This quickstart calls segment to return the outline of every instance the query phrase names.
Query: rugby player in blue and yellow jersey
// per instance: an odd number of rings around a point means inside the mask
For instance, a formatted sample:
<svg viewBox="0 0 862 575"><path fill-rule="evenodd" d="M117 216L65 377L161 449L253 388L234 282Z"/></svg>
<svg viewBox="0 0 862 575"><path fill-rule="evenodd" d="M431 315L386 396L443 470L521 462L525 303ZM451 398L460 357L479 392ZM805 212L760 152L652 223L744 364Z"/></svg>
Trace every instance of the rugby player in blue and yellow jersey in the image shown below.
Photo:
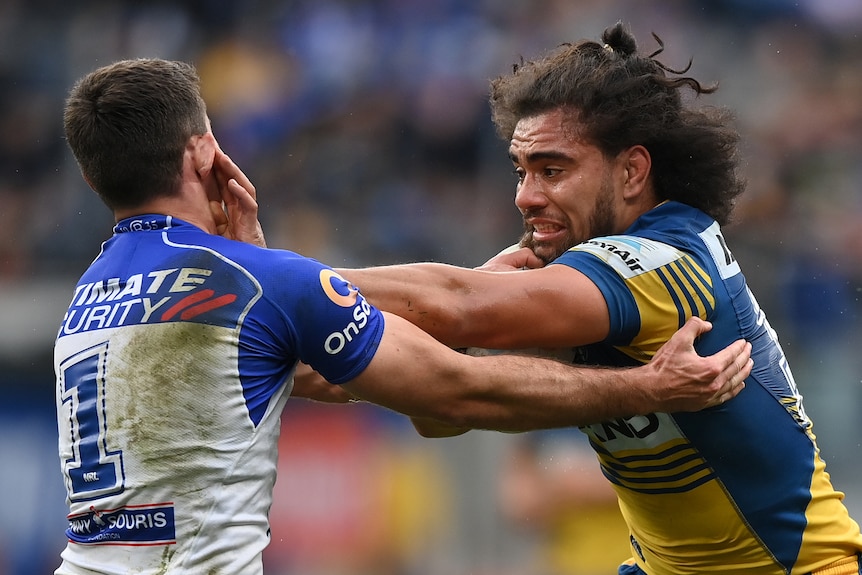
<svg viewBox="0 0 862 575"><path fill-rule="evenodd" d="M715 326L695 344L700 353L711 353L742 337L753 344L754 368L742 393L725 404L697 413L658 412L618 418L583 427L617 496L630 532L631 559L619 568L620 575L702 575L708 573L759 575L858 575L862 536L829 477L785 355L721 232L744 185L737 173L737 135L727 111L718 108L696 109L682 99L687 88L698 96L715 90L656 61L637 52L635 39L621 23L605 31L601 40L562 45L543 58L518 64L512 73L491 82L491 108L499 134L510 142L509 153L518 178L515 202L523 216L526 230L519 249L503 253L477 271L432 263L341 271L375 306L409 319L449 346L503 349L575 348L582 363L611 366L644 364L685 321L698 316Z"/></svg>

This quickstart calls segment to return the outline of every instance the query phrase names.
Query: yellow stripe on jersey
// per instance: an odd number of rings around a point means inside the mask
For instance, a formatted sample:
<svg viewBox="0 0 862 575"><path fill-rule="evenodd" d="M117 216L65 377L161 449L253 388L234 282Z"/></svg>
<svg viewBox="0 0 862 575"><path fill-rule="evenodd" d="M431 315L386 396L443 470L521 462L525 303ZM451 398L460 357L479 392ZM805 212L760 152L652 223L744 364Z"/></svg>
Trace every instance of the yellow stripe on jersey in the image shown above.
<svg viewBox="0 0 862 575"><path fill-rule="evenodd" d="M715 299L712 279L704 269L696 264L693 258L686 254L678 263L684 270L687 275L691 277L691 281L697 285L697 293L702 295L704 300L707 302L709 309L714 308L715 303Z"/></svg>
<svg viewBox="0 0 862 575"><path fill-rule="evenodd" d="M810 431L812 423L802 408L799 396L779 397L780 402L802 428ZM812 433L808 433L811 435L813 442L814 438Z"/></svg>
<svg viewBox="0 0 862 575"><path fill-rule="evenodd" d="M633 277L624 280L635 298L640 316L640 329L630 345L617 347L621 351L639 362L647 363L658 349L669 339L676 330L675 324L666 321L667 316L679 316L678 306L668 292L666 284L660 274L655 270ZM643 327L649 325L649 330ZM654 328L661 326L658 331Z"/></svg>
<svg viewBox="0 0 862 575"><path fill-rule="evenodd" d="M685 439L676 439L649 450L629 450L615 452L613 457L599 449L598 454L603 471L608 479L616 484L641 493L672 493L688 491L715 477L713 472L694 448Z"/></svg>
<svg viewBox="0 0 862 575"><path fill-rule="evenodd" d="M682 450L690 445L689 441L678 433L673 436L674 438L660 443L648 451L648 456L660 464L665 461L671 461L674 457L674 452ZM641 448L633 449L616 449L614 453L616 457L622 460L636 459L644 456L645 450ZM661 420L665 420L669 421L671 420L662 413ZM599 444L592 446L597 449L603 449Z"/></svg>
<svg viewBox="0 0 862 575"><path fill-rule="evenodd" d="M657 271L663 275L666 282L670 285L677 297L677 303L686 318L694 315L705 316L714 309L714 298L712 297L711 286L707 287L698 277L697 270L690 257L687 256L679 260L671 263L663 269Z"/></svg>
<svg viewBox="0 0 862 575"><path fill-rule="evenodd" d="M628 346L619 346L617 349L641 363L647 363L657 351L686 320L695 315L705 320L715 307L715 296L712 282L704 269L689 256L680 252L678 258L664 265L641 274L623 279L635 300L640 314L640 330ZM667 322L669 316L677 318L677 325Z"/></svg>
<svg viewBox="0 0 862 575"><path fill-rule="evenodd" d="M816 506L810 505L806 513L808 527L803 533L802 546L798 557L811 560L798 566L803 572L816 571L827 566L832 557L843 555L848 556L854 555L859 551L854 542L858 536L858 525L849 515L847 508L843 505L844 493L836 490L832 486L829 474L825 471L825 464L817 450L814 455L815 472L812 476L811 490L812 500L819 502ZM822 551L832 546L831 553ZM818 550L819 555L814 553L814 549ZM814 436L809 429L808 434Z"/></svg>

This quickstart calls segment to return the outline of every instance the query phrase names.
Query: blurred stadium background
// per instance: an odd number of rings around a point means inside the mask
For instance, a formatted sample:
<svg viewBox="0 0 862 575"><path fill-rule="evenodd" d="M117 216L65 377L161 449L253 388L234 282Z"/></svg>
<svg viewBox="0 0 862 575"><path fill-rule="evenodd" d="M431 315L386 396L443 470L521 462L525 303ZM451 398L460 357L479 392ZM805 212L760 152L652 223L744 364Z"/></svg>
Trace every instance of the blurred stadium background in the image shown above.
<svg viewBox="0 0 862 575"><path fill-rule="evenodd" d="M504 145L495 138L485 102L488 79L508 71L515 61L566 41L595 37L619 19L630 24L644 50L654 49L653 30L667 43L662 62L681 68L693 57L692 75L722 84L719 92L703 101L734 107L744 136L745 171L750 183L727 235L751 285L781 337L834 480L858 518L862 517L860 301L862 274L862 4L857 0L642 0L265 0L99 1L3 0L0 4L0 466L0 575L44 575L57 565L65 524L62 487L56 453L51 346L74 282L111 231L111 216L82 182L61 133L62 100L75 79L91 69L119 58L153 56L192 61L199 67L216 137L257 185L269 246L288 248L342 267L426 259L476 266L518 236L521 224L512 203L514 184ZM531 575L534 538L502 520L495 499L497 474L511 436L480 432L449 440L421 440L401 418L374 407L317 406L295 400L285 411L281 467L273 514L273 543L266 556L269 575Z"/></svg>

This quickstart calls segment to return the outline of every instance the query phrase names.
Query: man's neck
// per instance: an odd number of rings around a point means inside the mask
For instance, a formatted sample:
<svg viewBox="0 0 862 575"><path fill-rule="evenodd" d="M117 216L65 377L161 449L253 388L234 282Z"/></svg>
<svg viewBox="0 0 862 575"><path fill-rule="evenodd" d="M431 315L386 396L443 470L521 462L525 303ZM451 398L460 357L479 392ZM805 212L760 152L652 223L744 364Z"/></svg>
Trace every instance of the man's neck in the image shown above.
<svg viewBox="0 0 862 575"><path fill-rule="evenodd" d="M211 234L216 234L216 226L209 208L208 204L199 206L185 198L180 196L157 199L133 208L115 209L113 213L116 222L132 217L145 214L159 214L171 216L187 222Z"/></svg>

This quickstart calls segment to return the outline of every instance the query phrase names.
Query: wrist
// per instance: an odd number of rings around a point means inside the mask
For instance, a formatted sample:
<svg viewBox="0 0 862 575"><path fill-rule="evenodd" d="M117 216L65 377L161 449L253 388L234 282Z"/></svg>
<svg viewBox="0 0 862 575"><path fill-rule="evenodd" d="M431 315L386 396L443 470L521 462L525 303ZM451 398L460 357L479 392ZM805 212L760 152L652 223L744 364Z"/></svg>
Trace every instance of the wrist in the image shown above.
<svg viewBox="0 0 862 575"><path fill-rule="evenodd" d="M620 371L620 375L624 380L626 391L623 408L632 415L652 413L662 410L661 398L656 392L660 384L660 373L649 363L644 365Z"/></svg>

